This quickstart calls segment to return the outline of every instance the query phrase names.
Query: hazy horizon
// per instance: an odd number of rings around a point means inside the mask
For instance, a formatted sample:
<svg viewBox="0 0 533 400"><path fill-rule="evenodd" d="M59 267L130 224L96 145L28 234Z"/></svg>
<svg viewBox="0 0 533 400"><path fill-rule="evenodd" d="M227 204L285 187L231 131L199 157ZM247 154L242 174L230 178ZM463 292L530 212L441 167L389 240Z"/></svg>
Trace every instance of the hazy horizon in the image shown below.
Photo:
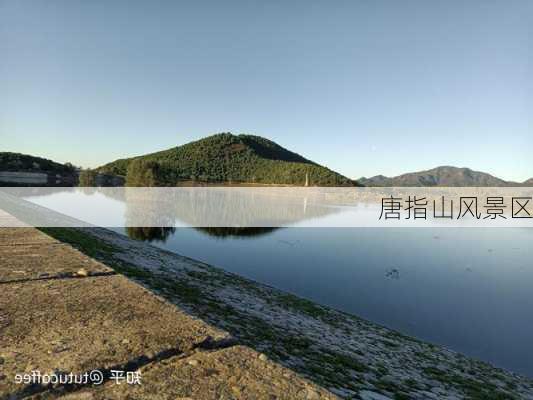
<svg viewBox="0 0 533 400"><path fill-rule="evenodd" d="M394 3L384 1L327 3L295 1L289 3L217 2L204 1L192 4L161 1L153 2L7 1L0 2L0 91L0 151L20 152L91 168L117 159L167 149L220 132L247 133L266 137L286 148L353 179L378 175L394 176L444 165L469 168L519 183L533 177L532 139L533 39L531 23L533 3L526 1L452 1L440 4L421 1Z"/></svg>

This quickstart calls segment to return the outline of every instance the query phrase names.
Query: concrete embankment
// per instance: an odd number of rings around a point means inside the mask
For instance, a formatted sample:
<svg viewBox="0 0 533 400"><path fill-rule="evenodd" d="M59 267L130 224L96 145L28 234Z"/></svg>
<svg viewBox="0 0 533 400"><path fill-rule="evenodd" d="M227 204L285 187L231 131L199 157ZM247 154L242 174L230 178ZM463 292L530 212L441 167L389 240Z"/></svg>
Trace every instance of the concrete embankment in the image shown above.
<svg viewBox="0 0 533 400"><path fill-rule="evenodd" d="M293 399L331 399L335 396L254 350L241 344L225 330L212 326L121 275L111 268L33 228L0 228L0 399L38 398L109 399L170 399L183 398L206 399L264 399L268 398ZM102 385L89 383L48 385L17 383L16 376L38 370L42 374L83 374L95 370L101 371ZM112 377L115 370L127 372L140 371L141 384L118 384Z"/></svg>

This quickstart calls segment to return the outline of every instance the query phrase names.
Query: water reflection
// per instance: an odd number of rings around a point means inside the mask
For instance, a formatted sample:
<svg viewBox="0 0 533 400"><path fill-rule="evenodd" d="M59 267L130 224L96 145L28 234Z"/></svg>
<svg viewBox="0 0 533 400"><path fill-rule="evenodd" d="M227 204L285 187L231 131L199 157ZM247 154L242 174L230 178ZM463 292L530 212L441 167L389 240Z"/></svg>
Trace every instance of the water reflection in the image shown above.
<svg viewBox="0 0 533 400"><path fill-rule="evenodd" d="M503 198L531 198L531 189L507 188L489 188L483 191L471 188L442 188L435 190L428 188L391 189L387 197L382 197L385 193L381 190L362 189L352 188L348 190L316 188L273 188L203 187L181 188L78 188L74 190L59 190L52 188L30 188L26 190L9 188L5 195L13 197L24 197L33 202L63 214L94 225L108 227L120 226L143 227L183 226L202 227L269 227L278 226L335 227L430 226L487 227L532 226L526 215L532 213L526 209L523 216L515 218L480 218L482 213L462 214L464 218L441 218L440 213L459 215L464 202L455 197L483 200L489 192L493 197L497 192ZM429 214L428 218L419 218L415 221L407 211L412 208L402 209L402 199L415 197L415 193L420 198L427 198L428 209L423 208L423 215ZM393 206L398 208L398 212L387 211L383 220L383 200L393 195L399 196ZM48 215L40 216L34 213L33 225L46 226L50 219ZM509 199L505 206L509 214L516 204ZM438 207L436 197L432 203L429 199L446 193L448 201L443 206L444 196L439 197Z"/></svg>
<svg viewBox="0 0 533 400"><path fill-rule="evenodd" d="M151 242L157 241L160 242L165 243L169 237L175 233L175 228L171 227L127 227L126 232L129 237L136 240Z"/></svg>
<svg viewBox="0 0 533 400"><path fill-rule="evenodd" d="M215 227L213 228L196 228L196 230L201 232L209 236L220 238L254 238L262 236L268 235L281 228L273 227Z"/></svg>
<svg viewBox="0 0 533 400"><path fill-rule="evenodd" d="M216 227L223 228L219 230L204 230L209 234L220 237L231 235L240 236L247 236L268 232L269 226L281 226L290 225L304 220L329 216L342 212L337 208L329 207L314 203L309 204L306 197L298 197L284 196L264 190L229 190L223 188L219 190L210 190L198 188L182 188L170 191L152 190L127 190L109 194L110 190L103 193L107 196L112 196L125 202L125 226L170 226L183 225L207 228ZM267 226L267 230L251 230L240 227L257 228L263 228ZM226 230L225 226L235 228L233 231ZM120 193L125 196L120 199Z"/></svg>
<svg viewBox="0 0 533 400"><path fill-rule="evenodd" d="M193 228L196 230L208 236L222 239L237 238L245 239L248 238L254 238L270 234L276 230L282 228L270 227L215 227L213 228ZM176 228L162 227L128 227L124 229L129 238L137 240L151 242L158 242L165 243L175 232Z"/></svg>

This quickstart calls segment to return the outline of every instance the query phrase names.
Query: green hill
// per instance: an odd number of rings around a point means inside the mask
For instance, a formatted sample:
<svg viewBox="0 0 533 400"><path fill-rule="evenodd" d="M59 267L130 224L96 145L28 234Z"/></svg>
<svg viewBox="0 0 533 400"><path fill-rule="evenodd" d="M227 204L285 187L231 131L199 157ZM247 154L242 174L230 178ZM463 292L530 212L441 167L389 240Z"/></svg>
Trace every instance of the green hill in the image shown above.
<svg viewBox="0 0 533 400"><path fill-rule="evenodd" d="M249 135L234 135L230 133L221 133L171 149L138 157L117 160L98 168L97 172L122 176L126 176L129 184L139 181L130 175L142 176L140 185L176 185L184 182L215 183L237 183L305 185L307 179L309 186L353 186L355 182L337 173L317 164L262 137ZM147 181L151 184L143 183Z"/></svg>
<svg viewBox="0 0 533 400"><path fill-rule="evenodd" d="M0 152L0 171L19 172L39 172L53 174L72 174L76 169L70 164L61 164L48 159L43 158L19 153L5 152Z"/></svg>

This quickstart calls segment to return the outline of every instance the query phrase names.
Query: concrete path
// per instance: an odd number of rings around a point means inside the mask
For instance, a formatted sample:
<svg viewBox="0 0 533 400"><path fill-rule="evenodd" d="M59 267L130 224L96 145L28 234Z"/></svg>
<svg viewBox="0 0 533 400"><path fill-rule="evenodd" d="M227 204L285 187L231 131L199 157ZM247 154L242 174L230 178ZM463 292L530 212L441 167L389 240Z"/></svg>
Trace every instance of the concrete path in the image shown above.
<svg viewBox="0 0 533 400"><path fill-rule="evenodd" d="M38 398L107 399L172 399L183 398L206 399L328 399L336 397L249 348L238 345L230 335L197 319L112 270L69 246L59 242L32 228L0 228L0 399ZM75 374L81 376L95 370L100 372L102 380L100 386L87 382L69 384L17 383L17 377L37 371L42 374ZM116 371L123 371L126 376L140 376L140 385L118 380Z"/></svg>

